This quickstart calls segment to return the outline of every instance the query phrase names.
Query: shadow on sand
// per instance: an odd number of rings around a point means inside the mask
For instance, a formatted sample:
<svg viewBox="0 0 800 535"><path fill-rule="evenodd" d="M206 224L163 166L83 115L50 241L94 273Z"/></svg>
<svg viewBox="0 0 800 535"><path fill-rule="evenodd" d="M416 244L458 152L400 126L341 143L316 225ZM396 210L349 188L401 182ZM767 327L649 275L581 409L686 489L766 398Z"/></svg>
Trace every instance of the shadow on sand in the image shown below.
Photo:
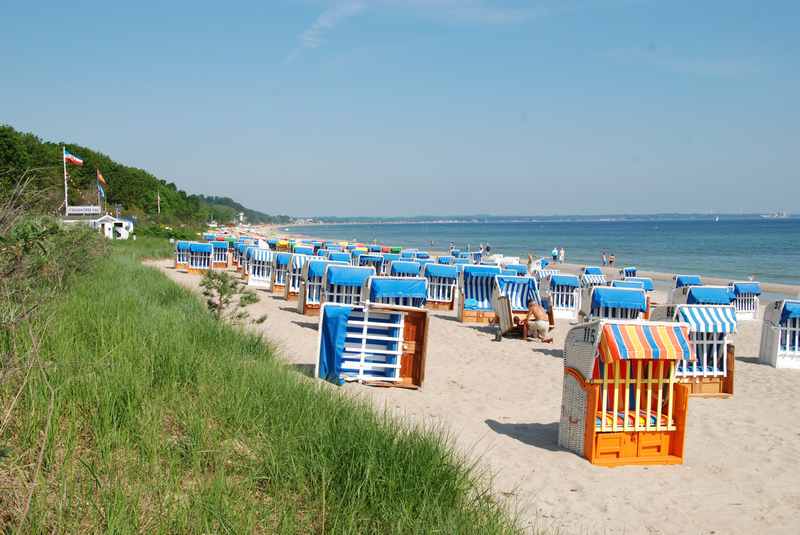
<svg viewBox="0 0 800 535"><path fill-rule="evenodd" d="M300 327L316 331L318 328L318 323L316 322L308 322L302 321L294 320L290 322Z"/></svg>
<svg viewBox="0 0 800 535"><path fill-rule="evenodd" d="M489 419L484 422L496 433L508 436L528 445L551 451L562 451L558 444L558 431L559 423L555 422L546 424L534 423L527 424L515 423L503 423Z"/></svg>
<svg viewBox="0 0 800 535"><path fill-rule="evenodd" d="M296 371L302 375L313 378L314 376L315 365L311 364L291 364L292 368Z"/></svg>

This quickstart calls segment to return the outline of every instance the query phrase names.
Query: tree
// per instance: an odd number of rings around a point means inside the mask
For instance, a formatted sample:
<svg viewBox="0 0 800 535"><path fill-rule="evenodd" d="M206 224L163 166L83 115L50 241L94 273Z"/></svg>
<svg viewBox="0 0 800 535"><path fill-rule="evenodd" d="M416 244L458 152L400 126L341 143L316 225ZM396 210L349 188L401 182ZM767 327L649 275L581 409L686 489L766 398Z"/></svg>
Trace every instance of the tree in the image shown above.
<svg viewBox="0 0 800 535"><path fill-rule="evenodd" d="M250 319L249 312L244 308L259 301L257 296L252 290L247 290L245 285L225 271L207 270L200 284L203 289L203 294L206 299L208 309L217 320L223 320L235 324L243 324ZM263 323L267 318L267 314L251 321L257 324Z"/></svg>

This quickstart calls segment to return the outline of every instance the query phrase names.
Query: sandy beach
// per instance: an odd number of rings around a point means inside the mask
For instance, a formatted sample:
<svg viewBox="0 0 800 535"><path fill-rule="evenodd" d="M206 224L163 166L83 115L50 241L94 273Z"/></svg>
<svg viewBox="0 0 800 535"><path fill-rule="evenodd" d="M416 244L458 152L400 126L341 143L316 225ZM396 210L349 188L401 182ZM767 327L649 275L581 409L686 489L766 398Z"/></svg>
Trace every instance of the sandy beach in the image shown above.
<svg viewBox="0 0 800 535"><path fill-rule="evenodd" d="M787 417L800 411L800 373L775 369L757 363L760 321L741 322L734 339L737 356L734 397L727 399L690 399L685 465L612 468L597 467L556 445L563 374L562 350L564 337L570 326L566 320L558 323L553 344L507 339L496 343L490 327L457 323L454 312L431 312L425 386L419 391L373 388L356 384L343 385L341 391L370 400L376 407L421 425L441 428L451 436L455 447L493 477L494 492L517 512L526 527L564 533L797 533L800 522L800 432ZM252 306L254 316L269 314L266 323L258 327L277 347L281 358L307 372L316 363L317 319L298 315L294 303L261 291L260 302ZM178 283L197 292L200 277L172 270L172 260L151 262Z"/></svg>

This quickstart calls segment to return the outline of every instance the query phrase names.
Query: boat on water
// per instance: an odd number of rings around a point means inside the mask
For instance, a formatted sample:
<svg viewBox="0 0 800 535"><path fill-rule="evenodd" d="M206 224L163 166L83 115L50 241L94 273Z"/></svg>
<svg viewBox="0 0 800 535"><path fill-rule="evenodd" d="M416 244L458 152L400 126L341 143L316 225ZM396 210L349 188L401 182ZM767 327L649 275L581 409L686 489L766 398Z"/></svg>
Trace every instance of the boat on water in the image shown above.
<svg viewBox="0 0 800 535"><path fill-rule="evenodd" d="M784 219L788 218L788 216L787 212L783 211L778 211L780 212L776 212L768 214L762 214L761 217L767 219Z"/></svg>

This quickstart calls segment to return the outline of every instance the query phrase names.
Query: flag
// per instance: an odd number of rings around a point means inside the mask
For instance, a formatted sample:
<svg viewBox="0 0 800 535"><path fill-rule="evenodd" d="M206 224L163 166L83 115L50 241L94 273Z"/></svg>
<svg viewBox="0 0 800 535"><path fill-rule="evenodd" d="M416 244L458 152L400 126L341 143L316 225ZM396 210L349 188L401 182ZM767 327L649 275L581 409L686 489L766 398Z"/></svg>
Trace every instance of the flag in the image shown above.
<svg viewBox="0 0 800 535"><path fill-rule="evenodd" d="M83 166L83 159L77 156L72 154L64 148L64 162L79 166Z"/></svg>
<svg viewBox="0 0 800 535"><path fill-rule="evenodd" d="M96 169L96 173L97 181L104 186L108 185L99 169Z"/></svg>
<svg viewBox="0 0 800 535"><path fill-rule="evenodd" d="M100 180L98 180L97 183L98 195L103 199L107 198L106 197L105 191L100 182Z"/></svg>

